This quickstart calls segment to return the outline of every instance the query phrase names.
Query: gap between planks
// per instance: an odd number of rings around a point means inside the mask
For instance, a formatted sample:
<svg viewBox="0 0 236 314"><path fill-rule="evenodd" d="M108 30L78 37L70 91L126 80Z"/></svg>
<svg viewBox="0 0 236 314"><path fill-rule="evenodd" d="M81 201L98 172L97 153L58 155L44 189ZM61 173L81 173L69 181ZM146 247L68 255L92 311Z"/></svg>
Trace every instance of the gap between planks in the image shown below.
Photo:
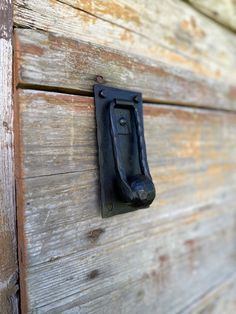
<svg viewBox="0 0 236 314"><path fill-rule="evenodd" d="M216 10L214 6L210 7L211 3L207 4L205 9L212 9L212 13L210 10L209 12L205 11L203 6L196 4L194 0L181 0L186 3L190 6L190 7L194 9L199 13L222 27L228 31L232 32L235 35L236 30L234 26L229 22L229 23L224 22L223 20L219 18L219 12L217 12L217 7ZM227 0L225 1L223 0L225 7L228 5ZM225 18L227 18L226 15Z"/></svg>
<svg viewBox="0 0 236 314"><path fill-rule="evenodd" d="M222 279L219 283L214 285L206 291L202 293L202 295L197 298L181 310L180 312L176 313L177 314L183 314L192 313L192 312L194 309L203 299L211 296L218 292L221 288L232 284L235 282L236 278L236 272L233 272L233 273L229 275Z"/></svg>
<svg viewBox="0 0 236 314"><path fill-rule="evenodd" d="M190 103L188 104L179 102L179 100L177 104L175 101L167 101L169 100L164 101L161 99L155 99L144 97L143 100L143 104L151 105L155 106L156 105L161 105L172 108L177 108L175 109L182 108L192 110L201 110L205 112L219 112L231 114L236 114L236 111L231 109L221 108L206 106L202 106L195 104ZM43 85L32 84L22 83L18 83L17 86L17 90L27 90L35 92L39 91L51 93L55 93L68 95L75 96L82 96L94 98L94 94L93 92L83 91L71 88L67 88L51 86ZM111 86L114 87L115 89L115 86Z"/></svg>

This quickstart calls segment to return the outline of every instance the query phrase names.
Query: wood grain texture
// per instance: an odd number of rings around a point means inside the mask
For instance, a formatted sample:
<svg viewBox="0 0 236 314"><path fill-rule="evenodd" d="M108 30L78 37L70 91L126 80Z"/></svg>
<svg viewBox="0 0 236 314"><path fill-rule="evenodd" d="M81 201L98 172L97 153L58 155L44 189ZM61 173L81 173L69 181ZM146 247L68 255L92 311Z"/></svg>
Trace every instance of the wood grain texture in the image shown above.
<svg viewBox="0 0 236 314"><path fill-rule="evenodd" d="M144 106L145 131L150 168L157 189L158 197L149 209L105 219L100 218L95 121L93 99L89 97L50 92L23 90L19 89L17 97L17 160L18 216L20 256L22 313L111 313L161 313L221 313L226 310L231 314L235 312L236 216L235 200L236 184L236 129L236 114L227 112L148 104ZM182 1L122 0L103 1L61 0L15 0L14 25L22 28L15 31L16 81L18 87L44 89L77 94L84 93L91 95L92 85L96 82L142 91L146 101L173 103L230 110L235 110L236 94L236 37L228 30L221 27Z"/></svg>
<svg viewBox="0 0 236 314"><path fill-rule="evenodd" d="M164 2L136 0L128 1L85 1L65 0L61 1L43 0L39 1L33 0L15 0L15 25L28 28L34 28L72 39L97 45L91 47L91 53L94 52L93 58L89 57L91 64L95 62L90 60L102 57L104 47L112 48L115 54L127 54L134 58L144 58L143 64L151 64L162 63L162 68L166 65L171 66L176 75L185 76L185 80L195 81L195 75L200 85L199 80L203 79L202 86L207 80L207 87L204 91L198 92L198 95L207 93L208 103L211 96L205 91L211 86L215 85L214 90L220 89L217 95L222 94L223 99L216 101L216 107L224 107L224 103L230 108L234 107L235 99L236 59L236 38L231 32L221 27L192 8L187 4L181 1L168 0ZM119 67L122 63L123 57L117 61L108 60L109 67L114 62L111 68L107 67L106 75L109 70L124 76L129 75L127 81L131 78L135 82L135 76L132 77L132 72L119 72ZM81 64L77 54L68 54L71 69L79 67L77 61ZM153 86L149 98L164 99L153 94ZM122 69L131 67L133 63L123 65ZM36 54L50 53L38 49ZM93 72L90 79L94 80L94 76L101 73ZM60 59L64 60L66 55L64 50ZM44 77L40 71L38 75L39 79ZM147 76L146 89L149 85L149 80ZM189 102L195 102L190 95ZM102 65L98 63L99 70L102 70ZM111 80L111 74L108 74L108 81ZM188 96L183 96L185 103ZM89 65L86 71L91 71ZM152 76L159 75L152 72ZM188 95L192 91L188 89ZM117 78L119 84L121 79ZM229 100L224 101L225 97ZM189 79L192 74L193 78Z"/></svg>
<svg viewBox="0 0 236 314"><path fill-rule="evenodd" d="M0 312L4 314L18 313L18 301L17 294L18 286L17 282L18 278L17 267L17 252L15 222L15 181L14 177L13 130L12 86L12 6L11 1L3 0L0 5Z"/></svg>
<svg viewBox="0 0 236 314"><path fill-rule="evenodd" d="M195 75L191 71L180 70L156 61L131 55L126 53L118 52L108 48L103 48L93 45L44 32L29 30L18 29L15 33L16 79L19 86L34 86L39 88L56 89L64 90L75 93L84 92L92 92L93 83L102 82L118 87L142 91L144 99L149 100L199 106L223 108L232 110L236 110L235 103L236 95L232 91L232 87L227 82L215 81Z"/></svg>
<svg viewBox="0 0 236 314"><path fill-rule="evenodd" d="M110 306L117 313L143 313L145 309L149 313L178 313L190 303L202 296L202 294L218 284L234 273L235 269L235 246L232 240L235 239L235 212L234 203L225 202L219 206L211 207L203 213L198 215L190 215L182 219L177 219L168 224L156 225L147 222L141 214L128 217L117 217L108 223L97 216L97 224L89 220L78 225L77 243L78 249L68 256L53 258L48 262L28 267L27 274L28 295L30 310L37 309L39 313L51 312L56 313L72 312L91 313L102 313L109 312ZM99 235L91 237L92 233L98 233L96 225L103 230ZM51 223L50 234L55 233L57 229ZM133 228L142 221L141 231ZM87 245L80 249L80 243L83 243L83 238ZM56 253L52 242L51 252ZM62 232L58 239L62 238L66 233ZM128 224L122 223L128 219ZM42 246L41 257L44 252ZM69 230L74 230L72 225ZM51 241L49 236L46 241ZM227 210L221 210L226 206ZM67 246L71 246L69 240ZM122 232L117 232L120 228Z"/></svg>
<svg viewBox="0 0 236 314"><path fill-rule="evenodd" d="M215 314L231 314L236 312L236 301L235 303L236 295L236 279L234 274L228 278L216 287L204 295L202 297L199 302L195 302L189 307L185 309L182 313L185 314L189 313L194 314L210 314L208 313Z"/></svg>
<svg viewBox="0 0 236 314"><path fill-rule="evenodd" d="M228 27L234 31L236 31L236 2L233 0L220 0L222 1L214 0L207 1L201 0L188 0L196 9L210 17L216 21L227 27Z"/></svg>
<svg viewBox="0 0 236 314"><path fill-rule="evenodd" d="M150 208L106 219L100 218L98 178L96 156L94 107L93 98L39 91L19 90L18 94L19 124L20 138L23 139L19 165L17 185L21 187L24 197L19 205L19 213L23 218L23 223L19 227L26 240L21 243L22 258L21 265L26 269L24 274L25 296L28 301L28 312L47 313L105 313L113 309L115 313L181 313L193 304L206 293L228 280L235 272L235 229L236 217L235 200L236 178L235 143L236 115L230 113L161 105L145 105L144 109L145 131L150 168L157 189L158 197Z"/></svg>

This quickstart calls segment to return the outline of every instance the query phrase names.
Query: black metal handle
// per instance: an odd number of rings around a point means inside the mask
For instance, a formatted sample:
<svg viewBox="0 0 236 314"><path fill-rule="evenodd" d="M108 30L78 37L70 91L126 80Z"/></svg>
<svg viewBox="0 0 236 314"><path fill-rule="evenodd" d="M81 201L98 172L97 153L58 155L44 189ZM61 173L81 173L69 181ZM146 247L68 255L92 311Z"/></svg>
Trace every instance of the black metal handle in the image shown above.
<svg viewBox="0 0 236 314"><path fill-rule="evenodd" d="M144 135L141 121L137 110L133 102L119 100L115 100L109 103L109 115L111 127L111 134L113 149L113 153L115 162L117 177L117 183L120 189L120 191L124 200L134 206L147 206L151 204L155 197L155 188L149 171L146 154L145 145ZM134 118L135 130L137 138L139 161L141 172L140 173L128 178L127 177L121 156L121 150L119 140L118 132L116 122L114 118L115 116L114 112L116 107L129 109L133 118Z"/></svg>

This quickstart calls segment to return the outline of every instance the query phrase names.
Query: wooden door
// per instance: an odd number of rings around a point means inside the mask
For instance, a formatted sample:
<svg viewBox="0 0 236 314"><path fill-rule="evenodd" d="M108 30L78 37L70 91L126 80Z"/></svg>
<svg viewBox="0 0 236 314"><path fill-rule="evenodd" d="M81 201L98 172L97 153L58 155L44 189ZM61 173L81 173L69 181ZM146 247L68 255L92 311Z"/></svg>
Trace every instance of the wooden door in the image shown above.
<svg viewBox="0 0 236 314"><path fill-rule="evenodd" d="M236 313L236 261L235 257L236 223L236 45L235 26L224 27L198 11L202 10L222 21L220 13L193 1L198 10L185 1L119 0L104 1L66 0L14 0L14 44L16 161L21 307L23 313L228 313ZM101 218L93 92L92 88L95 82L142 92L144 100L144 124L149 164L158 196L150 208L105 219Z"/></svg>

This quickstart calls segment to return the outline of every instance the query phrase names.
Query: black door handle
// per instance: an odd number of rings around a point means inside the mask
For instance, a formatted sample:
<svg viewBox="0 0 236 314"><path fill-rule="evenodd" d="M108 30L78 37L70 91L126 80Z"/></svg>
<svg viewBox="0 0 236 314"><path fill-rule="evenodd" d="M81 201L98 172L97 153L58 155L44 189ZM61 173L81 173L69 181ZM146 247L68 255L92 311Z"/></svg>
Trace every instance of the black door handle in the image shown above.
<svg viewBox="0 0 236 314"><path fill-rule="evenodd" d="M147 206L151 204L155 197L155 188L150 175L148 168L147 160L146 155L145 144L142 125L140 119L137 108L135 107L135 103L131 102L123 101L115 99L109 105L109 113L111 128L111 134L113 147L113 151L117 175L117 183L120 189L123 200L132 204L130 205L137 206ZM141 172L127 178L121 155L121 149L120 145L119 140L116 117L114 112L116 108L126 108L131 111L131 116L134 120L134 123L138 148L138 155ZM125 118L121 118L119 122L122 123L126 123Z"/></svg>
<svg viewBox="0 0 236 314"><path fill-rule="evenodd" d="M97 136L99 159L100 179L102 212L102 216L107 217L147 207L151 204L155 197L155 188L149 170L146 153L143 126L143 121L142 98L140 93L118 89L98 84L94 86L96 112L97 132Z"/></svg>

